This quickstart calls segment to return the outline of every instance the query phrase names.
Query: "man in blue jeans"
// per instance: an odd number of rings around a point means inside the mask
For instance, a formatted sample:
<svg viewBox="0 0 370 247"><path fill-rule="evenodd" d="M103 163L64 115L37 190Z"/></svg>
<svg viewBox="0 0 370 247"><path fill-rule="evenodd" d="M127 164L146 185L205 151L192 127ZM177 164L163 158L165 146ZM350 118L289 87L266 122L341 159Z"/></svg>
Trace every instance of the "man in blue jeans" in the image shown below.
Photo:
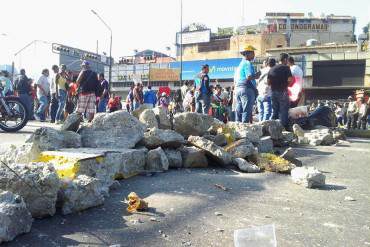
<svg viewBox="0 0 370 247"><path fill-rule="evenodd" d="M106 112L106 108L109 100L109 85L108 81L104 78L104 73L99 73L98 77L99 83L100 81L101 86L103 89L102 95L100 97L98 105L98 111L96 112Z"/></svg>
<svg viewBox="0 0 370 247"><path fill-rule="evenodd" d="M244 49L241 53L244 57L240 63L235 73L234 79L235 87L235 95L237 103L236 106L236 122L248 123L252 122L252 114L253 108L257 94L256 83L255 79L259 79L259 74L256 74L252 62L255 56L254 52L256 49L250 45L246 45Z"/></svg>
<svg viewBox="0 0 370 247"><path fill-rule="evenodd" d="M15 89L17 92L21 102L24 104L27 110L28 114L28 119L30 120L34 118L34 113L32 108L32 104L31 89L30 80L26 75L25 69L21 69L20 71L20 75L18 77L15 81Z"/></svg>
<svg viewBox="0 0 370 247"><path fill-rule="evenodd" d="M286 128L288 128L288 119L289 101L288 88L292 82L292 75L289 66L287 66L289 55L286 53L282 53L280 56L280 63L269 70L268 77L268 83L271 87L272 95L271 93L272 106L273 112L272 119L279 119L282 125Z"/></svg>
<svg viewBox="0 0 370 247"><path fill-rule="evenodd" d="M37 86L37 97L40 104L36 114L36 115L42 123L46 120L45 117L45 112L46 108L48 105L48 98L47 98L49 94L50 86L48 78L49 76L49 70L45 68L42 72L42 74L38 80L36 84Z"/></svg>
<svg viewBox="0 0 370 247"><path fill-rule="evenodd" d="M259 116L259 121L263 121L270 120L272 113L271 92L271 88L268 84L268 80L267 79L269 70L276 65L276 60L273 58L268 58L266 61L266 66L262 69L261 70L261 75L258 81L257 85L257 89L259 94L257 98L257 104Z"/></svg>
<svg viewBox="0 0 370 247"><path fill-rule="evenodd" d="M210 87L210 79L208 75L209 70L209 66L206 64L202 66L202 70L201 72L198 76L198 78L196 78L194 87L195 89L195 96L196 112L206 114L208 114L210 107L212 91Z"/></svg>

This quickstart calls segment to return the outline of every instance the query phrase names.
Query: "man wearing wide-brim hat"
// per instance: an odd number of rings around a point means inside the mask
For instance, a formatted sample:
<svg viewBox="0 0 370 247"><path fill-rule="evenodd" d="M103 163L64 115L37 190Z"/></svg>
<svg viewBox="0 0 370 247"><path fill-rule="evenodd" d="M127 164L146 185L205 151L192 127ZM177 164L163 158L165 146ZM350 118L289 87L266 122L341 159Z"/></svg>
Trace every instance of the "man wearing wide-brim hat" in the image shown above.
<svg viewBox="0 0 370 247"><path fill-rule="evenodd" d="M236 121L246 123L252 122L252 116L253 106L258 93L256 87L256 80L254 80L259 78L259 74L256 73L254 68L252 62L255 56L255 48L250 45L246 45L241 53L244 57L240 63L235 73L234 77L235 91L235 95L237 103L236 108Z"/></svg>

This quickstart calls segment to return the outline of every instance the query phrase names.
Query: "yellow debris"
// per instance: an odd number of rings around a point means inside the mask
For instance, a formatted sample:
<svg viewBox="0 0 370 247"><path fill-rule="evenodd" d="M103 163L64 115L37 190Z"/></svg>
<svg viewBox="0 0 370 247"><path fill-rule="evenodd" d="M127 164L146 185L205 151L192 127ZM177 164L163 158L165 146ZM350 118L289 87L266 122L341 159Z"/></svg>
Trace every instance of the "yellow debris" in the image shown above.
<svg viewBox="0 0 370 247"><path fill-rule="evenodd" d="M235 137L234 130L231 128L224 126L223 127L219 127L217 130L217 133L220 134L224 134L226 138L227 144L230 144L234 142L235 141Z"/></svg>
<svg viewBox="0 0 370 247"><path fill-rule="evenodd" d="M139 210L144 210L148 209L148 203L141 199L135 192L131 192L128 196L128 205L127 210L129 213L133 213Z"/></svg>
<svg viewBox="0 0 370 247"><path fill-rule="evenodd" d="M290 173L290 172L294 167L295 169L295 165L284 159L274 154L268 153L262 153L258 155L258 159L257 164L260 168L265 170L267 171L283 173Z"/></svg>

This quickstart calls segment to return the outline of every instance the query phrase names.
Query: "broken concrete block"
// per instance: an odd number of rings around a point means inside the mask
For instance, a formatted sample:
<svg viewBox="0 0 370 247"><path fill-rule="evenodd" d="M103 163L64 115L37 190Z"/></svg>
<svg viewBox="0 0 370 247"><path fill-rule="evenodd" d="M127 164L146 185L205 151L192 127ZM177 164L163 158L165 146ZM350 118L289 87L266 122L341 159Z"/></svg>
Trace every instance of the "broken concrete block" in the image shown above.
<svg viewBox="0 0 370 247"><path fill-rule="evenodd" d="M143 137L146 126L137 119L131 115L127 112L123 111L118 111L111 113L98 113L95 117L91 124L82 127L79 132L81 133L82 143L84 147L102 148L131 148L135 146Z"/></svg>
<svg viewBox="0 0 370 247"><path fill-rule="evenodd" d="M212 129L216 131L219 126L225 125L222 122L216 119L211 116L203 114L190 112L186 112L182 113L174 115L174 130L179 133L186 137L191 135L198 136L202 136Z"/></svg>
<svg viewBox="0 0 370 247"><path fill-rule="evenodd" d="M262 124L251 124L236 122L229 122L225 125L229 128L232 129L236 139L242 139L246 138L248 140L253 143L258 143L259 139L263 136L262 128Z"/></svg>
<svg viewBox="0 0 370 247"><path fill-rule="evenodd" d="M185 141L183 136L176 132L172 130L164 130L156 128L152 128L154 129L151 129L147 132L145 132L143 142L146 147L152 149L152 148L163 147L163 148L167 147L176 148L180 147L184 142Z"/></svg>
<svg viewBox="0 0 370 247"><path fill-rule="evenodd" d="M263 170L274 172L283 173L290 173L292 169L294 169L296 166L288 161L274 154L268 153L260 153L258 156L258 160L257 165Z"/></svg>
<svg viewBox="0 0 370 247"><path fill-rule="evenodd" d="M220 133L222 134L212 135L204 135L203 137L213 142L217 145L221 147L222 147L227 145L227 139L225 135L225 134Z"/></svg>
<svg viewBox="0 0 370 247"><path fill-rule="evenodd" d="M60 187L60 181L54 167L48 163L29 163L27 164L11 164L11 169L15 171L20 177L16 175L6 167L0 165L0 189L10 191L23 197L28 209L34 218L39 218L55 215L55 206L57 198L57 194Z"/></svg>
<svg viewBox="0 0 370 247"><path fill-rule="evenodd" d="M147 128L158 128L158 122L155 114L153 110L151 109L145 109L140 115L139 117L139 121L147 126Z"/></svg>
<svg viewBox="0 0 370 247"><path fill-rule="evenodd" d="M181 152L177 150L173 149L164 149L164 151L166 155L169 162L169 168L181 168L182 166L182 159Z"/></svg>
<svg viewBox="0 0 370 247"><path fill-rule="evenodd" d="M9 191L0 191L0 244L7 241L11 241L17 236L24 233L30 232L33 220L31 214L27 208L25 203L22 197L13 193Z"/></svg>
<svg viewBox="0 0 370 247"><path fill-rule="evenodd" d="M208 161L203 150L200 149L195 147L183 147L178 150L180 150L183 162L183 166L186 168L204 168L208 167Z"/></svg>
<svg viewBox="0 0 370 247"><path fill-rule="evenodd" d="M284 131L284 127L281 124L279 120L266 120L261 123L263 127L263 132L265 136L271 136L271 139L274 140L281 140L283 139L283 135L282 132Z"/></svg>
<svg viewBox="0 0 370 247"><path fill-rule="evenodd" d="M268 153L273 152L273 145L274 147L273 141L270 136L265 136L261 138L260 139L256 146L258 150L258 152L263 153Z"/></svg>
<svg viewBox="0 0 370 247"><path fill-rule="evenodd" d="M294 133L292 132L287 131L283 131L282 134L282 140L288 143L294 142L293 141L295 137L294 138Z"/></svg>
<svg viewBox="0 0 370 247"><path fill-rule="evenodd" d="M296 158L296 154L294 150L295 149L289 148L285 150L283 154L280 155L280 157L290 162L298 167L301 167L302 165L302 161L300 161L300 160Z"/></svg>
<svg viewBox="0 0 370 247"><path fill-rule="evenodd" d="M260 168L259 167L255 165L250 163L244 159L240 158L235 158L234 161L240 170L244 172L251 173L255 173L260 172Z"/></svg>
<svg viewBox="0 0 370 247"><path fill-rule="evenodd" d="M48 162L53 164L59 177L63 179L74 179L80 175L85 175L97 178L105 185L108 187L112 184L114 179L127 178L136 175L144 170L145 166L147 150L145 149L124 149L81 148L77 149L63 149L59 151L48 151L42 152L37 161Z"/></svg>
<svg viewBox="0 0 370 247"><path fill-rule="evenodd" d="M61 128L62 131L70 131L77 132L77 131L79 128L81 121L83 120L81 115L76 113L71 113L73 114L69 114L62 125Z"/></svg>
<svg viewBox="0 0 370 247"><path fill-rule="evenodd" d="M60 199L62 206L62 211L63 215L81 211L89 208L101 205L104 203L104 196L106 189L99 179L94 178L84 175L80 175L75 178L77 179L64 181L61 188Z"/></svg>
<svg viewBox="0 0 370 247"><path fill-rule="evenodd" d="M252 143L245 139L241 139L230 144L223 148L227 151L227 152L236 157L241 158L245 158L251 155L255 152L255 148Z"/></svg>
<svg viewBox="0 0 370 247"><path fill-rule="evenodd" d="M35 130L33 134L26 140L26 143L32 143L38 147L41 151L52 150L56 150L64 148L77 148L81 147L81 136L75 132L69 131L64 131L58 130L48 127L42 127Z"/></svg>
<svg viewBox="0 0 370 247"><path fill-rule="evenodd" d="M156 107L154 108L153 109L154 114L155 113L157 121L158 121L158 127L161 129L171 129L172 127L171 121L167 115L167 111L166 111L161 107Z"/></svg>
<svg viewBox="0 0 370 247"><path fill-rule="evenodd" d="M13 145L12 145L7 149L5 153L0 156L0 161L2 161L7 164L18 163L27 163L31 162L36 159L40 155L41 151L38 145L34 143L28 143L17 146Z"/></svg>
<svg viewBox="0 0 370 247"><path fill-rule="evenodd" d="M233 156L223 149L212 142L202 137L196 136L189 136L188 141L193 145L205 151L207 155L221 165L226 166L231 165Z"/></svg>
<svg viewBox="0 0 370 247"><path fill-rule="evenodd" d="M161 147L159 147L156 149L150 150L147 155L146 164L145 169L149 171L164 171L168 170L169 166L169 162L165 153Z"/></svg>
<svg viewBox="0 0 370 247"><path fill-rule="evenodd" d="M294 183L303 185L304 186L308 188L322 187L325 186L325 182L326 176L319 171L319 170L314 167L298 167L291 170L291 177Z"/></svg>
<svg viewBox="0 0 370 247"><path fill-rule="evenodd" d="M143 103L140 107L132 111L132 115L138 119L139 119L140 116L145 110L150 109L148 105L144 104Z"/></svg>

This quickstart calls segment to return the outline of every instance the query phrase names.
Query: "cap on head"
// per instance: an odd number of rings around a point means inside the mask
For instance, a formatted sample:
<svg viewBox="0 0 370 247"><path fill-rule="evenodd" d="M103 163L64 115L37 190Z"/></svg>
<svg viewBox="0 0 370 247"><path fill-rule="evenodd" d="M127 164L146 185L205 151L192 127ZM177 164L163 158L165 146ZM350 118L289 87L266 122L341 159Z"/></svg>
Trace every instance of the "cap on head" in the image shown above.
<svg viewBox="0 0 370 247"><path fill-rule="evenodd" d="M255 52L253 51L257 50L256 48L251 45L247 44L246 44L241 52L242 55L244 55L248 53Z"/></svg>
<svg viewBox="0 0 370 247"><path fill-rule="evenodd" d="M350 96L349 95L348 100L352 100L353 98L354 97Z"/></svg>
<svg viewBox="0 0 370 247"><path fill-rule="evenodd" d="M168 95L164 92L162 92L161 96L163 96L163 97Z"/></svg>
<svg viewBox="0 0 370 247"><path fill-rule="evenodd" d="M80 65L83 66L89 66L90 64L87 60L83 60L82 64Z"/></svg>

